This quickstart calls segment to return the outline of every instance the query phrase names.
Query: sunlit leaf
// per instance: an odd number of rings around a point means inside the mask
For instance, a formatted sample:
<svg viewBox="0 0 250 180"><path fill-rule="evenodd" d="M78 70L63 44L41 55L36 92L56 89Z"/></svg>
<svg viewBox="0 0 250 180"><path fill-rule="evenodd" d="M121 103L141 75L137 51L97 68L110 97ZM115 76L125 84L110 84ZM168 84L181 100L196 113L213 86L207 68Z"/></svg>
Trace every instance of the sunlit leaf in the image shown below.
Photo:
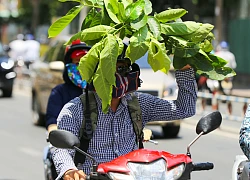
<svg viewBox="0 0 250 180"><path fill-rule="evenodd" d="M133 0L121 0L122 4L123 3L125 9L128 5L129 5L133 3Z"/></svg>
<svg viewBox="0 0 250 180"><path fill-rule="evenodd" d="M216 67L222 67L226 65L227 63L227 61L222 58L218 56L214 56L216 55L210 53L208 56L209 56L209 57L213 62L213 66Z"/></svg>
<svg viewBox="0 0 250 180"><path fill-rule="evenodd" d="M135 20L130 23L132 28L138 30L147 24L148 17L143 13L139 18Z"/></svg>
<svg viewBox="0 0 250 180"><path fill-rule="evenodd" d="M131 21L138 19L144 11L145 4L144 0L138 0L140 1L136 1L136 2L129 5L127 7L125 10L126 16Z"/></svg>
<svg viewBox="0 0 250 180"><path fill-rule="evenodd" d="M111 103L112 95L112 85L108 83L107 78L106 80L103 74L105 70L100 68L101 66L102 68L102 64L100 63L97 69L93 79L93 84L95 88L96 92L101 99L102 101L102 111L106 114Z"/></svg>
<svg viewBox="0 0 250 180"><path fill-rule="evenodd" d="M139 31L134 34L133 35L130 39L130 43L127 49L126 53L126 57L128 57L132 62L133 63L138 59L144 55L148 50L148 47L149 45L147 41L148 28L146 26L142 28Z"/></svg>
<svg viewBox="0 0 250 180"><path fill-rule="evenodd" d="M236 75L235 71L232 69L228 67L219 67L221 68L216 68L210 71L207 71L197 70L197 72L199 75L203 75L209 78L209 79L216 80L222 80L228 77L232 77Z"/></svg>
<svg viewBox="0 0 250 180"><path fill-rule="evenodd" d="M119 19L117 18L117 14L119 14L118 3L118 1L116 0L104 0L104 3L109 16L115 23L120 23Z"/></svg>
<svg viewBox="0 0 250 180"><path fill-rule="evenodd" d="M115 29L109 26L101 25L97 25L99 26L96 26L83 30L81 34L81 41L82 39L85 43L85 41L99 39L111 32L113 32Z"/></svg>
<svg viewBox="0 0 250 180"><path fill-rule="evenodd" d="M114 76L116 69L116 65L119 49L119 47L115 36L108 34L106 38L103 41L103 48L100 55L100 68L105 70L102 74L111 85L115 85L115 76Z"/></svg>
<svg viewBox="0 0 250 180"><path fill-rule="evenodd" d="M102 49L102 42L98 42L90 49L86 55L82 57L79 63L78 69L81 75L82 79L87 81L88 83L92 82L92 79L96 68L98 63L99 63L100 56L100 52Z"/></svg>
<svg viewBox="0 0 250 180"><path fill-rule="evenodd" d="M81 30L83 30L94 26L102 24L101 23L101 12L96 11L95 7L94 9L93 7L88 13L83 22L82 23Z"/></svg>
<svg viewBox="0 0 250 180"><path fill-rule="evenodd" d="M181 17L187 13L188 12L184 9L178 8L180 9L169 9L159 13L160 14L155 14L155 16L159 21L164 23L167 22L175 20Z"/></svg>
<svg viewBox="0 0 250 180"><path fill-rule="evenodd" d="M214 27L213 25L209 24L202 24L199 29L198 29L194 32L191 34L186 35L182 36L183 38L197 43L203 41L210 33Z"/></svg>
<svg viewBox="0 0 250 180"><path fill-rule="evenodd" d="M148 20L147 22L150 30L155 37L156 38L158 38L160 36L161 32L161 28L160 24L156 18L151 16L150 17L149 15Z"/></svg>
<svg viewBox="0 0 250 180"><path fill-rule="evenodd" d="M48 32L49 38L57 36L67 25L68 27L68 25L79 13L84 6L82 5L80 6L76 6L71 9L67 14L56 21L49 27Z"/></svg>
<svg viewBox="0 0 250 180"><path fill-rule="evenodd" d="M149 15L152 11L152 4L150 0L145 0L145 6L144 11L146 15Z"/></svg>
<svg viewBox="0 0 250 180"><path fill-rule="evenodd" d="M171 23L161 24L161 29L162 33L169 36L173 35L174 36L180 36L189 34L193 33L197 30L199 29L202 24L201 23L197 23L192 21L188 21L184 22L175 22Z"/></svg>
<svg viewBox="0 0 250 180"><path fill-rule="evenodd" d="M171 61L167 55L166 53L166 49L164 43L161 43L156 40L157 39L152 39L150 43L148 54L148 63L149 63L151 67L154 71L155 72L159 70L167 74L170 68L170 65Z"/></svg>

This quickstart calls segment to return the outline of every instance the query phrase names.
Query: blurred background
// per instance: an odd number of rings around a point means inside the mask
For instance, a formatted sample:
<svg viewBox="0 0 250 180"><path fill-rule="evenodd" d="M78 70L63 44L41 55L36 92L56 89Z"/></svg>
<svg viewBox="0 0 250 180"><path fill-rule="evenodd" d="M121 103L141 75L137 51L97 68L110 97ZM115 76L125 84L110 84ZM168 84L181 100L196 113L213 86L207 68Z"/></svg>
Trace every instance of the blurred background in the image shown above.
<svg viewBox="0 0 250 180"><path fill-rule="evenodd" d="M220 41L225 40L230 44L230 50L235 54L237 61L237 66L236 70L239 77L242 75L249 75L250 63L249 59L250 55L249 46L250 37L248 35L250 24L249 17L250 19L250 4L249 0L240 0L236 1L232 0L209 0L205 1L199 0L152 0L153 8L153 12L159 12L168 8L176 8L181 7L187 9L188 13L183 18L183 20L187 20L198 21L204 23L210 23L215 25L214 32L216 39L214 42L215 47ZM33 34L36 40L42 44L41 49L42 54L45 50L46 46L42 46L49 42L47 31L52 22L56 20L59 17L65 15L68 10L77 4L73 2L60 3L59 1L41 0L0 0L0 40L3 44L7 44L16 38L17 34ZM82 11L82 13L67 27L63 33L68 34L76 33L79 29L79 25L86 12ZM239 81L244 81L244 79L238 78Z"/></svg>

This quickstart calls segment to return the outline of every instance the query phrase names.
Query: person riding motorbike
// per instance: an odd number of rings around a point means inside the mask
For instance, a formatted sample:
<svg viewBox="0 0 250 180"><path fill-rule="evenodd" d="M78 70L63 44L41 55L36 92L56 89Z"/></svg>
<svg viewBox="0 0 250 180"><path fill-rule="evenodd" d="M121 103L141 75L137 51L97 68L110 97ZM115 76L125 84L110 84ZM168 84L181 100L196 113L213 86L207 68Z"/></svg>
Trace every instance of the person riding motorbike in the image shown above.
<svg viewBox="0 0 250 180"><path fill-rule="evenodd" d="M179 89L179 93L176 100L165 100L149 94L136 92L138 87L134 86L138 81L139 75L138 73L139 69L131 68L134 66L129 59L125 57L126 45L124 45L124 49L121 55L119 55L117 60L115 77L117 86L113 86L113 90L111 103L107 113L102 112L101 100L97 93L95 93L94 87L88 91L92 91L96 100L98 109L98 119L93 136L89 144L88 153L95 158L98 163L108 162L117 157L128 153L138 148L135 134L127 106L129 100L131 100L132 94L137 97L142 113L142 123L145 128L146 123L155 120L159 121L168 120L182 119L193 116L196 110L197 90L197 85L195 79L195 73L190 65L186 65L181 69L176 71L176 78ZM56 148L52 156L58 175L57 180L63 177L64 180L77 180L86 178L86 174L90 174L91 160L87 158L81 166L76 166L73 159L75 152L74 150ZM80 98L76 97L64 106L57 119L57 123L58 129L66 130L78 136L82 125L82 120L84 116L83 105ZM133 73L137 74L136 78L129 80L127 85L119 86L122 83L120 80L127 80ZM122 92L120 94L116 92Z"/></svg>
<svg viewBox="0 0 250 180"><path fill-rule="evenodd" d="M81 80L81 78L77 69L77 65L78 65L80 60L88 51L91 47L87 46L83 43L78 40L72 42L72 45L68 46L65 51L65 59L64 57L65 68L63 74L64 83L58 85L52 89L50 96L48 100L46 115L46 127L49 134L53 130L57 129L57 118L60 112L64 105L72 99L79 96L83 93L83 89L86 88L86 82ZM56 175L57 176L51 156L53 149L52 147L45 147L46 153L45 157L45 162L49 163L50 170L51 174L49 175L52 179L56 179ZM148 129L144 129L144 141L148 141L152 135L152 131Z"/></svg>
<svg viewBox="0 0 250 180"><path fill-rule="evenodd" d="M76 39L70 46L66 47L64 61L65 67L63 73L63 77L64 83L58 85L53 88L49 97L47 106L46 115L46 128L49 134L53 130L57 129L57 122L56 120L60 112L64 105L72 99L81 95L83 90L86 86L86 82L81 80L79 77L79 73L76 68L80 60L88 51L91 48L84 43L83 43ZM45 147L44 152L44 156L45 172L45 177L49 180L56 179L57 175L55 169L51 156L53 151L53 147L49 145L49 146Z"/></svg>
<svg viewBox="0 0 250 180"><path fill-rule="evenodd" d="M56 120L60 112L64 105L72 99L82 94L83 90L86 86L86 82L81 80L79 76L79 72L76 67L77 67L81 58L82 57L86 54L90 48L90 47L83 43L78 40L75 41L71 43L73 44L67 47L66 47L64 60L65 68L63 73L63 77L64 83L60 84L53 88L49 97L47 106L46 115L46 127L48 131L49 132L54 129L56 128L57 121Z"/></svg>

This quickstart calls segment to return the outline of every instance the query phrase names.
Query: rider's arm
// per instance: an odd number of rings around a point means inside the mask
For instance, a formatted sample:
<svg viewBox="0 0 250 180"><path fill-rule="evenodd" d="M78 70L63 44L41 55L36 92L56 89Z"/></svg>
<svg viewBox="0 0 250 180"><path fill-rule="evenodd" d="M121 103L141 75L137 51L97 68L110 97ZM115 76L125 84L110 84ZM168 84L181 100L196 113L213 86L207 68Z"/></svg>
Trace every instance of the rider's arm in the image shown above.
<svg viewBox="0 0 250 180"><path fill-rule="evenodd" d="M239 142L241 148L244 153L248 158L249 160L250 158L250 103L246 111L244 120L243 120L240 131Z"/></svg>
<svg viewBox="0 0 250 180"><path fill-rule="evenodd" d="M56 129L57 119L58 116L60 112L64 105L63 100L63 98L60 89L61 91L61 85L59 85L54 88L53 88L49 97L47 106L46 115L46 127L49 133L52 130Z"/></svg>
<svg viewBox="0 0 250 180"><path fill-rule="evenodd" d="M58 117L57 122L58 129L66 130L72 133L77 136L78 136L83 118L82 112L79 111L79 109L83 109L82 104L80 98L77 97L66 104L62 109ZM77 170L77 168L74 163L73 159L75 152L74 150L71 150L56 148L52 156L58 175L58 179L59 179L64 175L66 171L71 170L69 169Z"/></svg>
<svg viewBox="0 0 250 180"><path fill-rule="evenodd" d="M140 104L144 121L144 123L154 120L160 121L161 120L173 120L182 119L190 117L194 115L196 111L197 90L197 86L195 78L195 73L193 69L188 68L188 69L184 71L178 70L176 72L176 81L178 85L178 95L176 100L161 99L151 95L145 94L140 94L138 99L139 99Z"/></svg>

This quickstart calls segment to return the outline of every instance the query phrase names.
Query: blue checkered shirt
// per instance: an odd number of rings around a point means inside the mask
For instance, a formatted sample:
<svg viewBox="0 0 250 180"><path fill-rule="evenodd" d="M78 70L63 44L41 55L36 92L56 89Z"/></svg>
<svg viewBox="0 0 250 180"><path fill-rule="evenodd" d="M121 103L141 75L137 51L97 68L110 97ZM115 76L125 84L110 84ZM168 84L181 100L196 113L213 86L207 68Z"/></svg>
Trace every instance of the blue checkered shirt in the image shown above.
<svg viewBox="0 0 250 180"><path fill-rule="evenodd" d="M101 163L108 162L120 156L128 153L138 148L136 141L136 136L134 132L133 127L129 113L127 101L131 100L131 95L127 94L122 99L115 113L110 108L107 114L104 114L101 109L101 99L95 94L97 102L98 114L98 120L95 132L89 144L88 153L96 159L97 163ZM164 100L148 94L136 92L134 92L138 98L139 103L142 111L142 117L143 127L149 122L153 120L158 121L165 121L188 118L194 115L196 110L197 88L193 68L186 71L176 71L176 80L179 88L178 95L176 100ZM59 115L57 120L58 128L69 131L78 136L82 124L83 116L82 108L83 104L78 96L65 105ZM60 179L68 169L76 169L73 159L75 152L74 150L56 149L53 155L53 160L59 175L57 179ZM86 174L89 174L92 163L90 159L86 158L85 162L82 167L81 167Z"/></svg>

